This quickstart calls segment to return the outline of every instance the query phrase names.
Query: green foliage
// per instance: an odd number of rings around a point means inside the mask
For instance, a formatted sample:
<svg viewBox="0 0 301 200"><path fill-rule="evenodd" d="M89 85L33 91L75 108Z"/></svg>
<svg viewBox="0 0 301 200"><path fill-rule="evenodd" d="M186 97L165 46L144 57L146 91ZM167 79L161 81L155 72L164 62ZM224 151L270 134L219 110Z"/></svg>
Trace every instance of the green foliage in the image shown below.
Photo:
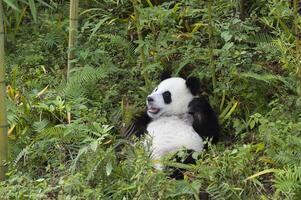
<svg viewBox="0 0 301 200"><path fill-rule="evenodd" d="M275 177L275 181L276 193L280 193L284 194L286 200L287 199L298 199L298 198L301 194L301 186L300 181L301 175L301 171L300 167L295 167L297 166L290 168L282 170L277 173Z"/></svg>
<svg viewBox="0 0 301 200"><path fill-rule="evenodd" d="M220 0L212 1L212 20L209 19L207 1L149 1L138 1L139 19L135 14L132 2L127 0L117 1L81 1L78 40L70 81L66 84L65 73L67 56L68 4L64 1L6 1L7 96L10 146L8 179L0 184L0 196L5 199L198 199L199 191L207 193L214 199L298 199L301 194L300 184L301 146L300 99L297 95L296 66L300 66L300 60L296 54L296 45L292 27L293 11L289 1L233 1ZM171 160L165 161L167 165L187 169L184 180L176 181L167 177L168 171L157 171L153 169L153 163L148 157L140 141L124 141L120 135L136 113L144 107L145 97L158 81L159 74L166 69L171 71L173 75L196 76L202 80L202 94L208 96L220 119L223 136L219 144L202 153L196 165L182 165ZM211 79L210 64L216 66L216 87L214 91ZM150 78L150 83L145 83L142 74ZM141 52L145 57L144 61L140 58ZM245 9L238 7L244 2ZM137 29L141 34L139 39Z"/></svg>
<svg viewBox="0 0 301 200"><path fill-rule="evenodd" d="M37 15L38 7L48 7L49 9L53 8L43 0L4 0L4 5L6 6L5 13L6 19L5 21L8 29L14 29L15 32L18 32L19 28L27 14L30 12L31 15L35 23L38 19L38 13ZM29 11L27 11L27 10L29 6Z"/></svg>

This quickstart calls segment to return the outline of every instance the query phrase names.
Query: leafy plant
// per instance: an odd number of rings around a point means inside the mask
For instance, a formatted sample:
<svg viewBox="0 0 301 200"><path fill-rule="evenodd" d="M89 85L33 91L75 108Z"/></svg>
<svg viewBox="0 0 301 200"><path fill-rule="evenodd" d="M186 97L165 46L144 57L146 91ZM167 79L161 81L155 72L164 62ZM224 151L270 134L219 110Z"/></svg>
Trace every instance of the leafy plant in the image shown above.
<svg viewBox="0 0 301 200"><path fill-rule="evenodd" d="M6 30L6 85L9 127L8 132L9 140L8 179L0 184L0 196L4 199L196 199L203 195L216 199L297 199L300 195L300 156L301 148L300 99L296 90L298 81L296 70L300 63L297 51L298 45L295 28L300 28L299 17L295 6L288 1L269 0L241 1L216 0L211 2L211 13L207 1L127 1L81 1L79 11L78 46L75 50L70 79L66 81L66 72L69 4L64 1L17 1L5 0ZM176 181L168 178L169 170L155 171L141 140L127 141L122 139L122 132L137 112L144 109L144 99L158 81L159 74L164 70L170 70L174 76L198 76L201 80L202 95L207 96L219 116L222 132L220 143L201 153L196 165L179 164L169 160L166 164L186 169L184 180ZM215 88L212 81L213 70L216 77Z"/></svg>

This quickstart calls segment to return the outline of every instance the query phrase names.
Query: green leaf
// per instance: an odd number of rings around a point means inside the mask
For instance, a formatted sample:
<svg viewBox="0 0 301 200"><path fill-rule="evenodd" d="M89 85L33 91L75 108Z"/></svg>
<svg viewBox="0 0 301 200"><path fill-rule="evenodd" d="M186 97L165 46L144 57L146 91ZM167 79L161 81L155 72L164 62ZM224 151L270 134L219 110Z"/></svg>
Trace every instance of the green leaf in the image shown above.
<svg viewBox="0 0 301 200"><path fill-rule="evenodd" d="M100 20L95 26L92 30L92 32L90 36L90 40L92 38L99 29L106 21L110 19L109 17L105 17L105 18Z"/></svg>
<svg viewBox="0 0 301 200"><path fill-rule="evenodd" d="M36 6L34 0L28 0L29 5L32 16L33 16L34 22L37 22L37 13Z"/></svg>
<svg viewBox="0 0 301 200"><path fill-rule="evenodd" d="M111 173L113 169L112 163L110 161L108 164L107 162L106 169L106 173L108 177Z"/></svg>
<svg viewBox="0 0 301 200"><path fill-rule="evenodd" d="M250 129L253 129L255 125L255 121L253 120L251 120L249 124Z"/></svg>
<svg viewBox="0 0 301 200"><path fill-rule="evenodd" d="M90 146L91 150L95 152L97 149L98 145L98 141L96 140L94 141L90 144Z"/></svg>
<svg viewBox="0 0 301 200"><path fill-rule="evenodd" d="M278 169L270 168L272 169L267 169L254 174L254 175L248 177L244 180L246 181L257 177L268 173L272 173L279 172L279 170Z"/></svg>
<svg viewBox="0 0 301 200"><path fill-rule="evenodd" d="M276 75L270 74L264 73L266 74L259 74L252 72L243 72L245 73L240 73L240 76L243 77L256 79L256 80L265 82L270 84L271 83L275 81L280 81L284 83L286 83L286 81L283 77Z"/></svg>
<svg viewBox="0 0 301 200"><path fill-rule="evenodd" d="M7 5L15 10L17 10L19 12L20 11L18 7L14 4L12 0L4 0L4 3L8 4Z"/></svg>
<svg viewBox="0 0 301 200"><path fill-rule="evenodd" d="M36 0L39 2L43 5L49 7L47 8L53 9L53 7L49 5L49 4L42 0Z"/></svg>
<svg viewBox="0 0 301 200"><path fill-rule="evenodd" d="M265 144L264 143L260 143L256 145L256 153L257 153L264 150L265 148Z"/></svg>
<svg viewBox="0 0 301 200"><path fill-rule="evenodd" d="M44 178L40 178L35 181L40 182L41 182L45 180Z"/></svg>
<svg viewBox="0 0 301 200"><path fill-rule="evenodd" d="M231 41L232 36L228 31L225 31L221 33L221 36L227 43L230 39Z"/></svg>
<svg viewBox="0 0 301 200"><path fill-rule="evenodd" d="M223 47L222 49L224 50L228 50L235 44L232 42L228 43L226 43Z"/></svg>

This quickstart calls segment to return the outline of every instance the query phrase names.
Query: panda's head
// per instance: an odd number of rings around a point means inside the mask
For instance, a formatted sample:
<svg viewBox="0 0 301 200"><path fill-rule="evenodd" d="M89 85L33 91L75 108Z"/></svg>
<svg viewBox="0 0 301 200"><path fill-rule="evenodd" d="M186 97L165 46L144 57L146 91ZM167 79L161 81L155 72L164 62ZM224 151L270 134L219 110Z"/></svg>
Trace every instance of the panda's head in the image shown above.
<svg viewBox="0 0 301 200"><path fill-rule="evenodd" d="M191 77L186 80L182 78L178 77L174 77L172 78L168 78L162 81L153 91L146 99L147 108L147 112L148 116L154 119L162 116L166 116L183 114L188 112L188 105L192 100L198 93L200 89L200 83L199 78Z"/></svg>

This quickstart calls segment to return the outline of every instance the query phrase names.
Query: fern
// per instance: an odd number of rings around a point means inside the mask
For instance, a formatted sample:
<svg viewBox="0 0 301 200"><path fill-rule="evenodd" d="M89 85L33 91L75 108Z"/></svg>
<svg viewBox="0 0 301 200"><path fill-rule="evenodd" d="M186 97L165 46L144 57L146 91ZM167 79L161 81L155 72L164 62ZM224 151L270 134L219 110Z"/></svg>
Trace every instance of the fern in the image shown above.
<svg viewBox="0 0 301 200"><path fill-rule="evenodd" d="M265 33L258 33L254 35L250 35L246 41L257 46L257 49L264 52L270 56L272 55L273 57L272 59L274 60L279 54L279 49L277 46L277 41L275 37L269 34Z"/></svg>
<svg viewBox="0 0 301 200"><path fill-rule="evenodd" d="M67 84L63 89L61 93L61 95L65 95L67 98L74 99L82 97L87 97L89 89L91 89L87 87L90 85L95 85L99 79L100 80L102 78L107 76L109 72L109 70L105 68L99 68L86 67L82 68L77 68L73 70L72 75L69 82Z"/></svg>
<svg viewBox="0 0 301 200"><path fill-rule="evenodd" d="M42 132L47 126L49 123L49 121L45 119L41 120L43 121L34 122L33 126L33 130L38 133Z"/></svg>
<svg viewBox="0 0 301 200"><path fill-rule="evenodd" d="M115 45L124 49L126 53L128 59L131 61L135 60L135 46L130 42L126 39L121 36L117 35L107 34L100 34L102 35L97 35L102 38L109 39L110 41L110 45Z"/></svg>
<svg viewBox="0 0 301 200"><path fill-rule="evenodd" d="M103 160L97 160L96 164L94 166L89 172L87 177L87 181L93 180L92 179L94 176L96 172L100 165L101 164L103 164Z"/></svg>
<svg viewBox="0 0 301 200"><path fill-rule="evenodd" d="M14 166L17 166L18 162L23 158L24 158L24 163L25 161L26 154L27 156L30 152L30 146L25 147L27 148L21 149L23 150L19 153L14 161Z"/></svg>
<svg viewBox="0 0 301 200"><path fill-rule="evenodd" d="M210 195L211 196L215 199L225 200L230 198L231 197L231 193L229 189L229 185L226 183L222 183L224 184L216 185L218 184L213 184L209 185L207 189L206 190Z"/></svg>
<svg viewBox="0 0 301 200"><path fill-rule="evenodd" d="M41 132L40 133L36 138L36 140L38 140L46 138L59 138L63 139L62 137L64 133L64 128L60 127L50 127L48 128L43 128L45 129Z"/></svg>
<svg viewBox="0 0 301 200"><path fill-rule="evenodd" d="M76 166L78 162L82 155L86 154L88 152L89 148L89 146L85 146L83 147L79 150L77 155L75 159L72 161L72 165L70 166L70 170L73 174L75 172L76 168Z"/></svg>
<svg viewBox="0 0 301 200"><path fill-rule="evenodd" d="M278 173L276 173L274 183L275 186L277 191L283 193L287 198L288 199L297 199L297 197L300 197L301 191L301 167L297 166L295 166L295 167L282 170Z"/></svg>
<svg viewBox="0 0 301 200"><path fill-rule="evenodd" d="M10 101L6 101L8 102L7 107L8 112L7 119L9 124L13 124L17 123L20 119L18 115L18 110L16 109L18 109L16 105L15 105Z"/></svg>
<svg viewBox="0 0 301 200"><path fill-rule="evenodd" d="M266 83L270 84L276 81L280 81L284 83L286 83L286 80L282 77L280 75L264 74L257 74L253 72L244 72L239 74L241 77L250 78L254 79L258 81L262 81Z"/></svg>
<svg viewBox="0 0 301 200"><path fill-rule="evenodd" d="M274 40L275 39L274 36L271 35L266 33L256 33L258 34L249 35L248 40L247 38L247 42L259 45L260 44L264 43L266 44L270 43L271 44Z"/></svg>

